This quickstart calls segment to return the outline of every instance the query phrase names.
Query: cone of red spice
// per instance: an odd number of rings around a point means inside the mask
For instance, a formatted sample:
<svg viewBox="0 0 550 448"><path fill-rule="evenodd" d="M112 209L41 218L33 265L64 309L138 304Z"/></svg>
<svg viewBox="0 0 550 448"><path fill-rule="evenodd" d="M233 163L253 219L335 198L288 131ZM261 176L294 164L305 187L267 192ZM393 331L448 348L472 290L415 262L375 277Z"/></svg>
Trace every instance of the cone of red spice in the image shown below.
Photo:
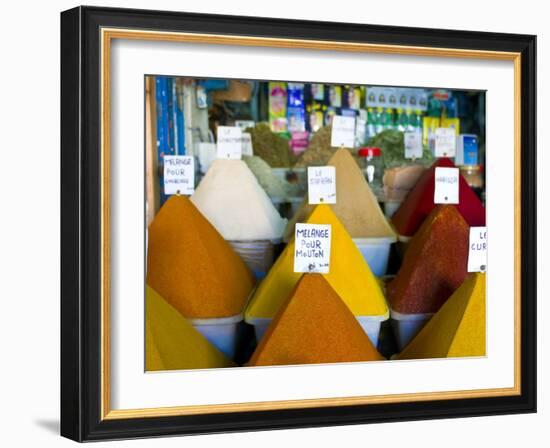
<svg viewBox="0 0 550 448"><path fill-rule="evenodd" d="M401 267L395 278L387 284L386 293L392 310L405 314L426 313L436 313L442 305L463 282L467 274L468 247L469 241L469 226L454 205L438 205L427 218L410 242Z"/></svg>
<svg viewBox="0 0 550 448"><path fill-rule="evenodd" d="M437 205L434 202L435 176L435 167L456 167L449 158L440 158L429 169L425 171L409 194L392 217L391 221L398 233L404 236L413 236L427 217ZM459 212L470 226L485 226L485 209L476 193L471 189L462 175L459 175L459 202L456 206Z"/></svg>
<svg viewBox="0 0 550 448"><path fill-rule="evenodd" d="M249 366L272 365L305 364L370 361L384 359L375 348L353 314L321 274L304 274L270 325L248 364Z"/></svg>

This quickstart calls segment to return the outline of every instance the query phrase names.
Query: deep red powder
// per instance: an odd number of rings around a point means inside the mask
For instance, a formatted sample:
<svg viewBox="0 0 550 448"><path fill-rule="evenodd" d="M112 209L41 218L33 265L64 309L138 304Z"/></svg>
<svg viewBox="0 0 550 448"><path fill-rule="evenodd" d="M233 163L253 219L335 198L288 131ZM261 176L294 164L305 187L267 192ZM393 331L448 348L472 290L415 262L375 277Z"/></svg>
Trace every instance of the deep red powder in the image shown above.
<svg viewBox="0 0 550 448"><path fill-rule="evenodd" d="M392 309L397 312L409 314L422 313L435 313L462 283L467 275L467 269L469 234L469 227L454 205L438 205L424 222L409 244L401 267L395 278L387 284L386 291L388 300Z"/></svg>
<svg viewBox="0 0 550 448"><path fill-rule="evenodd" d="M434 163L429 169L425 171L393 216L391 220L397 231L400 235L407 236L413 236L426 218L435 207L434 200L435 178L435 167L455 167L454 163L448 158L441 158ZM477 195L470 187L462 175L459 175L459 203L456 207L466 221L471 226L485 226L485 209Z"/></svg>

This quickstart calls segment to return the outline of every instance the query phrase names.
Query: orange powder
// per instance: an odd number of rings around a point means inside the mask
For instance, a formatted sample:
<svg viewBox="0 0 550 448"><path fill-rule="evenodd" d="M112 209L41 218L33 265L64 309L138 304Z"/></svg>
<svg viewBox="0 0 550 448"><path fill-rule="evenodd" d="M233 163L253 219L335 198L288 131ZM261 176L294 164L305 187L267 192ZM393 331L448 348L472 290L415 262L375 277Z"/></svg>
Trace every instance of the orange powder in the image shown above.
<svg viewBox="0 0 550 448"><path fill-rule="evenodd" d="M254 282L252 274L238 255L196 208L186 196L172 196L165 203L149 227L149 237L147 283L184 316L188 318L215 318L232 316L241 313L254 286Z"/></svg>
<svg viewBox="0 0 550 448"><path fill-rule="evenodd" d="M272 365L305 364L370 361L384 359L374 347L366 334L350 310L321 274L304 274L270 325L248 364L249 366Z"/></svg>
<svg viewBox="0 0 550 448"><path fill-rule="evenodd" d="M439 205L433 210L409 243L402 266L394 280L387 285L387 297L393 310L402 313L432 313L438 311L441 306L461 284L467 275L467 266L469 235L469 226L455 206L451 205Z"/></svg>

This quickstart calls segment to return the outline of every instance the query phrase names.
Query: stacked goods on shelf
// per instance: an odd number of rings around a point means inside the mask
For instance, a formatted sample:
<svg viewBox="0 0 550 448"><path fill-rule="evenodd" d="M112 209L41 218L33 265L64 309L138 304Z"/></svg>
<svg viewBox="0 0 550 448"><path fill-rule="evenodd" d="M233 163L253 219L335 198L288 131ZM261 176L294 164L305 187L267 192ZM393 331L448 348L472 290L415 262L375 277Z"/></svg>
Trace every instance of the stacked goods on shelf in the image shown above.
<svg viewBox="0 0 550 448"><path fill-rule="evenodd" d="M405 154L404 133L400 131L391 129L388 129L381 132L369 140L368 146L381 148L383 164L386 169L391 167L402 166L410 164L410 160L405 158ZM428 167L434 158L432 154L427 147L423 149L422 157L416 160L415 162Z"/></svg>
<svg viewBox="0 0 550 448"><path fill-rule="evenodd" d="M300 154L294 166L297 168L305 168L316 165L320 166L326 164L332 155L334 150L331 145L331 126L326 126L319 129L312 137L308 146L305 151Z"/></svg>
<svg viewBox="0 0 550 448"><path fill-rule="evenodd" d="M309 166L321 166L326 165L334 154L339 148L331 146L331 140L332 126L325 126L315 133L311 139L309 144L306 150L300 154L294 168L306 168ZM361 163L358 157L353 156L359 167Z"/></svg>
<svg viewBox="0 0 550 448"><path fill-rule="evenodd" d="M402 166L398 166L386 169L383 176L384 194L385 201L395 201L402 202L418 182L426 168L422 165L418 164L411 164L413 165Z"/></svg>
<svg viewBox="0 0 550 448"><path fill-rule="evenodd" d="M486 352L486 281L485 274L477 273L471 273L461 285L419 333L396 358L401 359L411 359L457 357L485 356Z"/></svg>
<svg viewBox="0 0 550 448"><path fill-rule="evenodd" d="M150 287L146 285L145 342L145 367L147 371L193 369L232 367L234 363L230 360L205 338L192 325L181 313Z"/></svg>
<svg viewBox="0 0 550 448"><path fill-rule="evenodd" d="M190 199L200 211L241 256L250 268L260 277L266 273L273 261L273 244L279 242L288 220L281 218L277 210L244 161L240 160L217 159L212 164Z"/></svg>
<svg viewBox="0 0 550 448"><path fill-rule="evenodd" d="M432 212L436 205L434 201L435 177L435 167L454 167L453 162L447 158L440 158L429 169L425 171L413 189L392 217L391 221L400 236L409 237L414 235L428 215ZM461 175L459 177L459 202L456 206L457 209L470 226L485 226L485 210L480 200L473 190L469 186Z"/></svg>
<svg viewBox="0 0 550 448"><path fill-rule="evenodd" d="M258 123L254 127L246 129L246 132L250 133L251 137L254 155L260 157L273 168L287 168L292 166L294 162L294 154L290 148L288 140L278 135L271 130L269 125L265 123Z"/></svg>
<svg viewBox="0 0 550 448"><path fill-rule="evenodd" d="M232 357L235 349L237 323L242 321L242 312L254 286L253 275L238 255L186 196L171 196L161 208L148 229L148 251L147 284L157 291L165 300L186 318L224 353Z"/></svg>
<svg viewBox="0 0 550 448"><path fill-rule="evenodd" d="M398 130L388 129L376 135L368 141L369 146L375 146L381 148L381 156L384 169L384 175L382 180L383 188L383 199L386 216L391 217L400 204L419 179L426 166L429 166L433 160L433 156L427 147L422 149L422 157L418 158L413 161L405 157L405 148L404 133Z"/></svg>
<svg viewBox="0 0 550 448"><path fill-rule="evenodd" d="M346 230L328 205L317 205L305 221L310 224L331 224L331 231L330 272L324 277L356 317L376 347L381 322L387 320L389 312L380 285ZM257 339L260 340L267 326L276 314L297 283L302 274L294 272L294 254L295 242L293 238L288 244L271 269L265 279L261 282L247 307L245 314L245 321L255 326Z"/></svg>
<svg viewBox="0 0 550 448"><path fill-rule="evenodd" d="M247 365L254 366L348 362L374 361L383 359L366 335L350 310L321 274L304 274L281 306Z"/></svg>
<svg viewBox="0 0 550 448"><path fill-rule="evenodd" d="M469 226L454 205L437 205L411 240L400 269L394 279L387 284L386 291L391 310L392 323L399 348L403 348L460 285L464 280L467 274Z"/></svg>
<svg viewBox="0 0 550 448"><path fill-rule="evenodd" d="M336 151L328 162L328 166L334 166L336 171L336 203L329 205L332 211L343 225L347 232L351 236L375 275L380 276L385 274L390 250L390 245L396 241L396 236L381 210L377 200L356 162L348 149L341 148ZM307 198L301 205L287 226L284 239L288 241L293 236L295 224L306 219L315 206L308 204Z"/></svg>

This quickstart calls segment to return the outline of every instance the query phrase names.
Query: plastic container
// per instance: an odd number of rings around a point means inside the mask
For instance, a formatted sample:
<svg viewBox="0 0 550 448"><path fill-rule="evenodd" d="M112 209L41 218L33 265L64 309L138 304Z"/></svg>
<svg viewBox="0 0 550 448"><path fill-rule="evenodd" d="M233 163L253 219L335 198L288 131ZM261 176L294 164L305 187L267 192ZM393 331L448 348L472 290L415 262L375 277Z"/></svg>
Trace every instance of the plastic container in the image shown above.
<svg viewBox="0 0 550 448"><path fill-rule="evenodd" d="M387 319L387 316L356 316L356 318L363 329L375 347L377 346L380 331L381 323ZM245 321L249 324L254 326L255 333L257 342L259 343L272 320L272 318L256 318L250 317Z"/></svg>
<svg viewBox="0 0 550 448"><path fill-rule="evenodd" d="M210 342L230 359L234 359L238 340L238 326L243 320L243 313L237 315L223 318L195 319L191 319L190 321L194 328L198 331Z"/></svg>
<svg viewBox="0 0 550 448"><path fill-rule="evenodd" d="M228 241L228 242L258 279L264 278L274 262L274 247L281 241L269 240L240 240L238 241Z"/></svg>
<svg viewBox="0 0 550 448"><path fill-rule="evenodd" d="M391 244L395 243L397 241L397 237L382 237L380 238L354 238L353 241L359 250L375 276L379 277L385 275L387 271L389 257Z"/></svg>
<svg viewBox="0 0 550 448"><path fill-rule="evenodd" d="M378 341L382 322L388 319L387 315L381 316L355 316L363 329L368 336L372 343L374 347L378 347Z"/></svg>
<svg viewBox="0 0 550 448"><path fill-rule="evenodd" d="M399 351L403 350L408 344L418 333L429 320L430 320L434 313L428 313L408 314L400 313L390 309L390 316L392 328Z"/></svg>

